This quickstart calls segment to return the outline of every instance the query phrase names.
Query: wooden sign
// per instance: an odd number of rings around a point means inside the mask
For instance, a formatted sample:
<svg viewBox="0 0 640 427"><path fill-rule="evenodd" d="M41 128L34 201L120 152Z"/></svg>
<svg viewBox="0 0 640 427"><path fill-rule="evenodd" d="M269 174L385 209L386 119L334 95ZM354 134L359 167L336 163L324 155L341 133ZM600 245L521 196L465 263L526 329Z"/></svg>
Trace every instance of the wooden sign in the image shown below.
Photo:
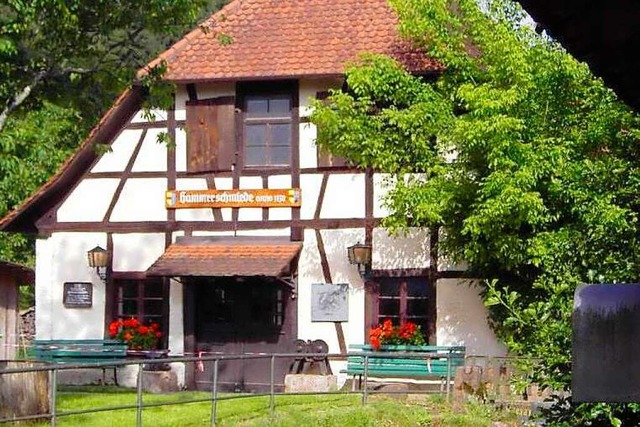
<svg viewBox="0 0 640 427"><path fill-rule="evenodd" d="M165 205L167 209L194 208L207 208L276 207L301 207L301 190L298 188L290 189L248 189L226 190L174 190L166 192Z"/></svg>
<svg viewBox="0 0 640 427"><path fill-rule="evenodd" d="M63 303L66 308L88 308L92 307L92 283L88 282L65 282L63 286Z"/></svg>

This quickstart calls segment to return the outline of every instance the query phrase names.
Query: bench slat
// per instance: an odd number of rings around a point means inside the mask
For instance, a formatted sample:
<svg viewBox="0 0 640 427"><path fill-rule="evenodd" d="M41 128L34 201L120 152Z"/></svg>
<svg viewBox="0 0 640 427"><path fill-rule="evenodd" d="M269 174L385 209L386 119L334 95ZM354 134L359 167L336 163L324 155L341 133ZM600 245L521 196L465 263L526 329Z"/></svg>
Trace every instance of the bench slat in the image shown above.
<svg viewBox="0 0 640 427"><path fill-rule="evenodd" d="M124 359L127 354L127 345L117 340L107 339L104 340L96 339L70 340L64 339L59 340L35 340L30 349L30 354L34 356L37 360L41 360L56 363L94 363Z"/></svg>
<svg viewBox="0 0 640 427"><path fill-rule="evenodd" d="M382 346L374 351L370 345L362 344L350 344L349 349L349 354L347 358L347 369L340 371L353 375L363 375L365 370L364 362L366 354L368 363L367 372L369 376L426 377L445 377L449 373L453 374L456 367L464 365L465 346ZM404 353L424 353L425 357L385 357L384 353L394 356L400 356Z"/></svg>

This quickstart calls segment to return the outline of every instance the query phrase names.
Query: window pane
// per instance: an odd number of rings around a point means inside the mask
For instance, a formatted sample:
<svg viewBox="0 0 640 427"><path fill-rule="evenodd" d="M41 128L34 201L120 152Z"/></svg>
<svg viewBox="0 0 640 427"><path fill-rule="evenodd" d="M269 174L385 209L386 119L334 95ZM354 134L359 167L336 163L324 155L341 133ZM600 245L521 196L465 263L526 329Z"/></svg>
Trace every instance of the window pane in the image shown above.
<svg viewBox="0 0 640 427"><path fill-rule="evenodd" d="M269 145L276 146L287 146L287 147L291 145L291 124L272 124L271 127L271 144Z"/></svg>
<svg viewBox="0 0 640 427"><path fill-rule="evenodd" d="M154 282L150 283L145 283L144 288L144 294L145 298L155 297L159 298L163 297L163 284L160 282Z"/></svg>
<svg viewBox="0 0 640 427"><path fill-rule="evenodd" d="M246 147L245 154L245 164L248 166L254 166L268 164L267 158L265 154L265 147Z"/></svg>
<svg viewBox="0 0 640 427"><path fill-rule="evenodd" d="M400 303L399 299L385 299L381 298L379 301L379 315L382 316L399 315Z"/></svg>
<svg viewBox="0 0 640 427"><path fill-rule="evenodd" d="M428 312L428 307L427 300L423 299L408 299L407 302L407 316L426 316Z"/></svg>
<svg viewBox="0 0 640 427"><path fill-rule="evenodd" d="M385 280L380 283L380 295L383 296L398 296L399 294L399 287L397 283L397 282L390 280Z"/></svg>
<svg viewBox="0 0 640 427"><path fill-rule="evenodd" d="M246 113L251 116L264 116L268 113L269 105L268 98L264 97L254 96L246 96Z"/></svg>
<svg viewBox="0 0 640 427"><path fill-rule="evenodd" d="M378 316L378 324L382 323L387 320L391 320L393 325L399 325L400 323L400 317L398 316L389 316L391 315L384 316L380 315L382 316Z"/></svg>
<svg viewBox="0 0 640 427"><path fill-rule="evenodd" d="M269 100L269 111L270 115L274 115L285 116L289 114L291 110L291 104L290 99L287 95L287 97L275 97Z"/></svg>
<svg viewBox="0 0 640 427"><path fill-rule="evenodd" d="M137 282L125 282L122 286L122 296L125 298L134 298L138 296L138 286Z"/></svg>
<svg viewBox="0 0 640 427"><path fill-rule="evenodd" d="M287 146L283 147L271 147L271 158L270 165L288 165L290 162L290 147Z"/></svg>
<svg viewBox="0 0 640 427"><path fill-rule="evenodd" d="M246 137L246 146L248 147L265 146L267 139L267 125L263 124L257 124L253 125L246 125L245 129Z"/></svg>
<svg viewBox="0 0 640 427"><path fill-rule="evenodd" d="M428 283L426 280L412 279L407 279L407 292L409 297L428 297Z"/></svg>
<svg viewBox="0 0 640 427"><path fill-rule="evenodd" d="M145 315L161 315L162 313L163 305L163 301L161 300L145 300L144 303L144 309Z"/></svg>
<svg viewBox="0 0 640 427"><path fill-rule="evenodd" d="M135 300L124 300L122 303L122 311L120 314L124 317L134 317L138 315L138 308L137 301Z"/></svg>

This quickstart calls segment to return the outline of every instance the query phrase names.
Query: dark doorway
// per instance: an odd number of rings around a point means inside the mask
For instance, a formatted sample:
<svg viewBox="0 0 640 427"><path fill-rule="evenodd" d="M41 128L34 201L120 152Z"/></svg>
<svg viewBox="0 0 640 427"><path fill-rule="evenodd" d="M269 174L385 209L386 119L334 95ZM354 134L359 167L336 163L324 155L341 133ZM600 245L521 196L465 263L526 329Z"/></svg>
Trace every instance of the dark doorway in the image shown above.
<svg viewBox="0 0 640 427"><path fill-rule="evenodd" d="M193 296L194 333L196 352L204 355L219 354L274 353L286 353L293 351L293 342L296 336L296 303L291 298L291 287L273 278L261 277L206 277L191 279L188 284ZM270 358L265 358L240 360L223 360L219 362L218 383L220 390L231 391L257 391L268 390L270 378ZM213 373L213 362L195 365L194 379L198 389L211 390ZM277 388L283 388L284 378L290 366L291 360L278 358L275 364L275 380Z"/></svg>

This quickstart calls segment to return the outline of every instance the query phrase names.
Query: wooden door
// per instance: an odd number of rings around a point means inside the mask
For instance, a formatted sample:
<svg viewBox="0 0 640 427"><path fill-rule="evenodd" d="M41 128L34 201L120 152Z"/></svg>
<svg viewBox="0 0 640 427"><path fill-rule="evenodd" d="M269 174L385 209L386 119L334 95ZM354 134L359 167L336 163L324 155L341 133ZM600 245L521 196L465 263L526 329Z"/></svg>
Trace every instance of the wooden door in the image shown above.
<svg viewBox="0 0 640 427"><path fill-rule="evenodd" d="M251 353L282 353L291 352L296 334L295 328L296 306L290 295L290 289L281 283L269 278L208 278L195 280L193 284L195 315L194 327L196 352L205 355L218 354L233 355ZM243 360L225 360L219 362L218 373L219 390L230 391L255 391L268 390L270 378L270 358L258 358ZM196 372L194 376L197 389L211 390L213 374L213 362L195 365ZM288 371L291 361L287 359L276 359L275 368L275 381L277 388L283 388L284 377Z"/></svg>

